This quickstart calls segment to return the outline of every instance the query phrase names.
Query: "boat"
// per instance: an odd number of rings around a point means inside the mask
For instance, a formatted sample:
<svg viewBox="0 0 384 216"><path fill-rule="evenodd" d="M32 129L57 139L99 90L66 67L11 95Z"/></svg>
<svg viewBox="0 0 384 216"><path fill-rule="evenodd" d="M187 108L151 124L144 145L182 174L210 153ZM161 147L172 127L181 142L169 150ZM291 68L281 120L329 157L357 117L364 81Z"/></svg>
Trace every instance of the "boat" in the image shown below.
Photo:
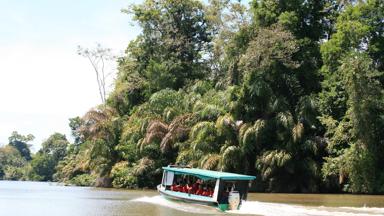
<svg viewBox="0 0 384 216"><path fill-rule="evenodd" d="M222 211L239 209L243 201L247 200L248 189L252 181L256 179L256 176L245 175L233 173L208 170L187 167L183 166L170 165L163 168L163 173L162 182L157 187L157 189L161 195L168 199L203 204L217 207ZM196 184L198 185L198 189L196 188Z"/></svg>

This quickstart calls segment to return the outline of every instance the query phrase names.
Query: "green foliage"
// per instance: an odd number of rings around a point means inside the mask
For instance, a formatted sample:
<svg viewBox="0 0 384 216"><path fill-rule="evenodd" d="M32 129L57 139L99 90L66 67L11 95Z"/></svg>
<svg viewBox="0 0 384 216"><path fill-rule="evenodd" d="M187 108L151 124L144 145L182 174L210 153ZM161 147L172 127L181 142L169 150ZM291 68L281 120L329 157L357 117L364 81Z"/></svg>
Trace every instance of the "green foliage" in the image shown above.
<svg viewBox="0 0 384 216"><path fill-rule="evenodd" d="M20 152L21 156L25 158L27 161L32 159L31 157L31 153L29 147L31 146L26 142L32 141L34 138L35 137L31 134L25 136L20 134L18 134L15 130L9 138L9 144L14 147Z"/></svg>
<svg viewBox="0 0 384 216"><path fill-rule="evenodd" d="M174 90L168 89L164 89L155 93L149 98L148 105L149 106L151 111L155 114L159 114L159 115L163 114L167 107L168 108L173 107L178 108L182 110L183 109L182 104L182 100L183 96L182 92L178 92Z"/></svg>
<svg viewBox="0 0 384 216"><path fill-rule="evenodd" d="M117 188L136 188L137 186L137 179L136 177L132 175L133 168L129 166L127 162L120 162L115 164L111 172L111 176L113 179L112 185Z"/></svg>
<svg viewBox="0 0 384 216"><path fill-rule="evenodd" d="M58 133L54 133L54 134L50 136L47 140L42 143L42 149L39 151L43 154L47 154L52 156L54 160L58 162L59 161L61 160L66 156L67 152L67 148L69 144L67 140L65 135Z"/></svg>
<svg viewBox="0 0 384 216"><path fill-rule="evenodd" d="M35 154L31 163L31 168L30 179L38 181L52 181L56 172L56 167L60 161L64 159L67 154L67 148L69 143L64 135L59 133L55 133L50 136L47 140L42 143L42 147L37 154Z"/></svg>
<svg viewBox="0 0 384 216"><path fill-rule="evenodd" d="M343 189L353 192L359 192L368 193L374 191L378 191L382 184L376 181L380 178L380 165L382 147L376 144L382 141L381 126L383 124L380 118L383 108L381 101L383 96L379 79L382 75L375 70L372 66L372 62L368 56L360 53L352 53L344 59L339 69L342 73L344 82L347 87L345 89L348 96L347 105L348 109L345 117L349 121L348 125L344 123L346 120L342 121L338 128L328 127L330 131L334 131L332 135L332 144L328 150L336 156L328 158L324 170L325 177L335 176L339 175L342 180L347 177L349 178L349 186ZM345 159L349 161L348 165L341 159ZM370 167L369 172L365 167ZM337 130L341 127L342 131ZM345 138L349 134L350 136Z"/></svg>
<svg viewBox="0 0 384 216"><path fill-rule="evenodd" d="M31 163L32 169L37 179L33 179L33 180L44 181L51 181L53 175L55 171L55 161L53 157L53 156L45 154L36 154L34 158Z"/></svg>
<svg viewBox="0 0 384 216"><path fill-rule="evenodd" d="M383 2L378 0L360 1L253 0L249 6L238 1L214 0L206 2L191 0L147 0L124 11L130 14L142 29L141 35L129 43L124 56L118 59L118 71L114 89L104 104L90 110L82 117L71 119L69 124L76 142L70 145L62 134L54 134L42 144L42 148L28 163L28 143L32 137L13 133L10 145L0 148L0 177L10 179L55 180L78 185L96 185L129 188L155 187L160 181L163 166L178 163L200 168L257 175L257 190L275 192L327 192L384 193L384 143L383 92L384 52Z"/></svg>
<svg viewBox="0 0 384 216"><path fill-rule="evenodd" d="M143 103L146 97L147 82L142 78L137 75L131 74L126 78L129 81L118 80L124 78L119 77L116 83L115 90L109 96L107 100L107 104L116 109L121 116L129 114L134 107L139 104Z"/></svg>
<svg viewBox="0 0 384 216"><path fill-rule="evenodd" d="M77 116L78 117L70 118L69 121L69 126L71 130L71 134L74 139L74 144L79 145L81 141L81 137L79 131L80 125L81 127L82 122L81 118Z"/></svg>
<svg viewBox="0 0 384 216"><path fill-rule="evenodd" d="M325 26L325 18L323 12L328 1L322 1L324 0L316 1L294 0L261 0L263 1L255 0L252 3L252 10L254 14L254 21L257 26L264 27L270 26L276 23L282 24L286 27L298 37L300 38L307 37L314 41L321 39Z"/></svg>
<svg viewBox="0 0 384 216"><path fill-rule="evenodd" d="M82 175L78 175L70 180L68 183L73 185L80 186L94 186L96 181L96 176L95 176L88 174L80 174Z"/></svg>
<svg viewBox="0 0 384 216"><path fill-rule="evenodd" d="M19 167L9 166L8 166L3 170L4 174L3 179L8 180L18 180L22 179L24 175L23 170L23 169Z"/></svg>
<svg viewBox="0 0 384 216"><path fill-rule="evenodd" d="M243 171L242 165L243 163L241 160L243 153L239 147L237 146L228 146L222 153L222 157L221 155L222 161L222 165L221 169L224 171L235 172Z"/></svg>
<svg viewBox="0 0 384 216"><path fill-rule="evenodd" d="M144 157L139 160L135 166L133 166L132 174L137 178L137 186L140 187L154 187L157 185L161 178L162 174L162 170L157 168L156 162L148 157ZM133 179L131 179L131 181L136 181Z"/></svg>
<svg viewBox="0 0 384 216"><path fill-rule="evenodd" d="M79 150L77 151L69 151L68 155L62 160L57 164L56 168L57 172L53 175L54 180L58 181L67 182L67 183L74 177L78 175L84 174L88 174L90 171L90 162L88 158L89 150L91 143L87 142L88 143L83 143L79 146Z"/></svg>
<svg viewBox="0 0 384 216"><path fill-rule="evenodd" d="M192 148L195 150L200 150L206 152L212 152L216 149L218 148L217 138L217 134L215 126L216 125L212 122L199 122L192 128L191 132L190 137L192 141Z"/></svg>
<svg viewBox="0 0 384 216"><path fill-rule="evenodd" d="M143 4L137 5L133 5L130 9L125 11L131 14L143 30L132 53L133 59L137 59L139 73L147 79L152 92L166 88L178 89L184 86L190 80L203 77L204 66L200 63L203 61L202 55L208 48L210 37L208 30L208 26L203 9L203 5L198 1L192 0L162 0L158 1L152 0L146 0Z"/></svg>
<svg viewBox="0 0 384 216"><path fill-rule="evenodd" d="M27 173L27 170L28 162L25 157L23 157L18 149L13 146L13 145L10 144L3 147L0 147L0 179L11 180L15 180L24 179Z"/></svg>
<svg viewBox="0 0 384 216"><path fill-rule="evenodd" d="M217 133L221 142L225 142L226 141L232 143L237 143L237 127L233 117L227 114L228 115L221 116L218 118L217 119L215 127L216 127Z"/></svg>
<svg viewBox="0 0 384 216"><path fill-rule="evenodd" d="M324 62L323 71L325 78L323 85L323 90L320 95L321 110L323 115L320 119L326 127L326 135L330 140L327 150L329 154L323 166L323 176L329 184L338 183L341 190L357 193L382 193L382 184L380 180L382 175L383 163L382 159L383 149L382 145L383 105L381 101L383 97L382 74L382 58L377 55L378 47L382 47L383 39L383 33L382 24L377 23L377 19L381 19L384 6L382 2L373 0L347 7L340 15L337 20L336 31L328 42L323 45L321 49Z"/></svg>

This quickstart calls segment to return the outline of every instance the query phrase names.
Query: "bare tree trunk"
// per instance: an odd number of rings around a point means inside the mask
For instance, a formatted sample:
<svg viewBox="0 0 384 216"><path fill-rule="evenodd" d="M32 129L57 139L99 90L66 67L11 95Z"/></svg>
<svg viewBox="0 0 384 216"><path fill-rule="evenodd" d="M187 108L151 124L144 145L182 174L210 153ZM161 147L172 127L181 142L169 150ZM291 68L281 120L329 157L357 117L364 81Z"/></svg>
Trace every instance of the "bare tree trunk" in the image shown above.
<svg viewBox="0 0 384 216"><path fill-rule="evenodd" d="M105 98L105 91L102 91L103 85L103 83L101 82L98 69L95 63L88 54L87 58L88 58L90 62L93 67L96 74L97 82L99 90L99 92L101 99L102 103L106 102L105 101L104 96Z"/></svg>
<svg viewBox="0 0 384 216"><path fill-rule="evenodd" d="M93 50L86 48L85 49L79 46L78 47L78 54L87 58L90 62L96 74L97 83L98 85L99 93L101 100L101 101L104 105L106 101L106 81L107 77L105 71L105 61L108 60L113 60L114 58L110 53L110 49L106 48L103 48L98 44L96 48Z"/></svg>

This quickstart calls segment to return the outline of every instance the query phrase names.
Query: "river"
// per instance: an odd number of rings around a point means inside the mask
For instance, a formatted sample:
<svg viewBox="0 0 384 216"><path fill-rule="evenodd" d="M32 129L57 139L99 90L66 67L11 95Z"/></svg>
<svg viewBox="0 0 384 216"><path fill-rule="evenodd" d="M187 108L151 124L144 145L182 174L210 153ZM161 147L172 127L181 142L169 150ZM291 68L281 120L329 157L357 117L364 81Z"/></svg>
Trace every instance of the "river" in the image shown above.
<svg viewBox="0 0 384 216"><path fill-rule="evenodd" d="M275 194L253 193L249 195L249 200L245 202L240 210L227 213L220 212L212 207L208 207L200 205L169 201L158 195L157 191L139 190L125 190L62 186L55 183L27 182L20 182L0 181L0 216L111 216L140 215L159 215L170 216L193 215L246 215L283 216L322 216L333 215L350 216L363 215L384 215L384 196L348 195L291 194Z"/></svg>

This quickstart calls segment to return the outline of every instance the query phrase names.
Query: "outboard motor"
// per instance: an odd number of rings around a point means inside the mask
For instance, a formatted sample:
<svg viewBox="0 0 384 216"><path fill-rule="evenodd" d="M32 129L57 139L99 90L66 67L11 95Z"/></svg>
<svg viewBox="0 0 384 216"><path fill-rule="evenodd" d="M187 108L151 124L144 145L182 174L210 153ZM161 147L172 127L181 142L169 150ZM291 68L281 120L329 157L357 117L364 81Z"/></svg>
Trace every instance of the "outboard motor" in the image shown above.
<svg viewBox="0 0 384 216"><path fill-rule="evenodd" d="M229 209L232 210L238 210L240 205L240 196L239 192L234 190L234 185L229 193L228 198Z"/></svg>

